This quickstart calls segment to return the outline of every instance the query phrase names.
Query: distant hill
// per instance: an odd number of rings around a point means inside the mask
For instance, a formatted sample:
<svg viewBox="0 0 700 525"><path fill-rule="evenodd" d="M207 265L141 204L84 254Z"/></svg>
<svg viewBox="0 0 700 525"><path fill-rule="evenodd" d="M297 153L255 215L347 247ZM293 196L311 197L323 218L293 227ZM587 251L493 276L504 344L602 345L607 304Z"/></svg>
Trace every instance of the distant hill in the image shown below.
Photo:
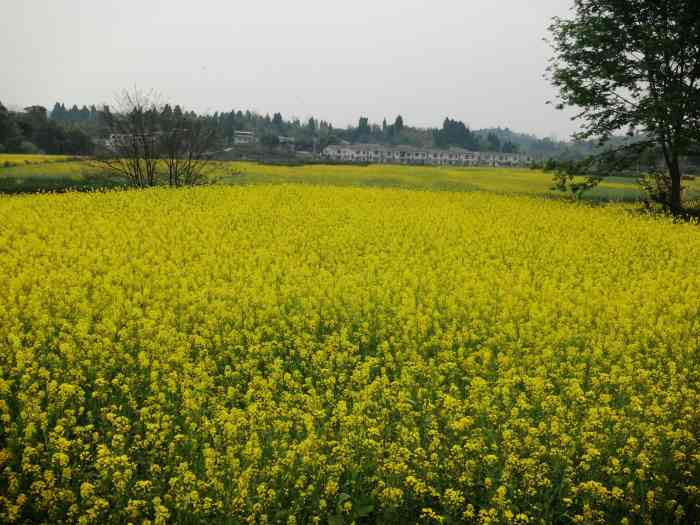
<svg viewBox="0 0 700 525"><path fill-rule="evenodd" d="M496 127L476 130L473 132L481 141L486 141L489 135L495 135L501 143L509 142L516 145L521 153L526 153L535 158L544 158L582 155L591 150L592 146L582 143L576 143L565 141L554 140L550 138L541 138L531 134L517 132L507 128Z"/></svg>

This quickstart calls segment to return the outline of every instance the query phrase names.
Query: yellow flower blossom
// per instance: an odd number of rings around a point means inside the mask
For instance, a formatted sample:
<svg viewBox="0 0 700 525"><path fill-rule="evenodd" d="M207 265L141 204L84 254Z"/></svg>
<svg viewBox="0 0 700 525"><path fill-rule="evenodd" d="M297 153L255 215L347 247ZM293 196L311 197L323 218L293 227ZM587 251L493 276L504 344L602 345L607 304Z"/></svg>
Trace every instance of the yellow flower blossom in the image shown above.
<svg viewBox="0 0 700 525"><path fill-rule="evenodd" d="M624 205L592 207L516 195L281 185L0 197L0 522L97 523L361 523L374 521L491 524L547 523L565 518L579 523L685 523L697 516L700 503L700 410L698 338L700 331L700 233L696 225L636 216ZM340 173L359 177L356 166Z"/></svg>

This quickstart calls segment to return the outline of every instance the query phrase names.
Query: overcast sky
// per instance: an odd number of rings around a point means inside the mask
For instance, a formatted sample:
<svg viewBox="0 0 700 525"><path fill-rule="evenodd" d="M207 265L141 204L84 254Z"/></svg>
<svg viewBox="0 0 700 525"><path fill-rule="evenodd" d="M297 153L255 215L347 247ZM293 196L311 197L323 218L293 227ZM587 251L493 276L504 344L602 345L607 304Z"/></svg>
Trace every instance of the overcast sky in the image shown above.
<svg viewBox="0 0 700 525"><path fill-rule="evenodd" d="M199 0L0 0L0 102L13 106L40 104L50 107L58 100L70 105L110 102L121 88L155 89L171 102L200 111L243 109L307 118L312 115L343 127L364 115L374 122L401 114L408 125L439 126L446 115L464 121L473 128L499 126L546 136L567 137L576 127L565 114L544 104L556 94L543 76L550 50L542 40L552 16L567 16L572 0Z"/></svg>

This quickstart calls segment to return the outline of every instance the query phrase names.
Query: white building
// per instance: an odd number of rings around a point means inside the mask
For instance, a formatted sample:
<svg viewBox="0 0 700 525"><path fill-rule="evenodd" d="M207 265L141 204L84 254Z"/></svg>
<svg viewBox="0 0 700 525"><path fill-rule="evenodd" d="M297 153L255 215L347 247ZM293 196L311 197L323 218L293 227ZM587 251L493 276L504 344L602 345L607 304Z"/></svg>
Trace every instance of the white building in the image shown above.
<svg viewBox="0 0 700 525"><path fill-rule="evenodd" d="M529 164L532 160L529 156L515 153L487 152L475 152L458 148L452 148L445 150L429 148L417 148L409 146L401 146L391 147L375 144L343 144L327 146L323 151L323 155L328 159L336 162L398 164L429 165L484 166L521 166Z"/></svg>
<svg viewBox="0 0 700 525"><path fill-rule="evenodd" d="M234 135L233 140L234 145L250 144L254 144L256 141L255 133L250 131L234 131Z"/></svg>
<svg viewBox="0 0 700 525"><path fill-rule="evenodd" d="M123 151L128 148L141 148L148 144L151 147L155 147L156 141L164 134L160 132L155 132L151 133L111 133L103 142L104 147L113 152L118 151Z"/></svg>

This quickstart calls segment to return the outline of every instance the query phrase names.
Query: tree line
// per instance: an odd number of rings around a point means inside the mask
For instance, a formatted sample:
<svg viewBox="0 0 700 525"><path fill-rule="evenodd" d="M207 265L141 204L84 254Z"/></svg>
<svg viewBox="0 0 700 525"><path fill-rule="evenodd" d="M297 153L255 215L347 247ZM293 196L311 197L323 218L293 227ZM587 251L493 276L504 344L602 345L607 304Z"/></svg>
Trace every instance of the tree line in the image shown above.
<svg viewBox="0 0 700 525"><path fill-rule="evenodd" d="M73 155L90 155L94 150L93 137L78 126L62 124L51 118L45 108L41 106L30 106L23 112L10 112L0 101L0 152L33 154L38 153Z"/></svg>
<svg viewBox="0 0 700 525"><path fill-rule="evenodd" d="M510 153L525 153L538 158L583 158L591 147L588 143L571 143L514 132L506 128L491 128L484 130L473 130L464 122L447 117L440 128L424 128L408 125L400 114L391 121L385 119L380 123L373 123L366 117L360 117L356 126L334 127L332 123L311 117L303 121L297 117L286 118L279 112L264 115L250 111L235 110L202 114L166 103L158 106L165 121L172 116L176 118L199 119L215 130L220 148L233 144L236 131L253 131L262 145L272 148L278 145L281 137L292 139L298 151L318 152L328 145L346 142L351 144L374 143L390 146L406 145L424 148L441 148L458 147L476 151L488 151ZM15 153L38 153L80 155L90 155L95 151L95 145L106 139L112 131L104 116L114 109L108 106L68 105L57 101L50 111L41 106L32 106L21 112L11 112L0 104L0 151Z"/></svg>

